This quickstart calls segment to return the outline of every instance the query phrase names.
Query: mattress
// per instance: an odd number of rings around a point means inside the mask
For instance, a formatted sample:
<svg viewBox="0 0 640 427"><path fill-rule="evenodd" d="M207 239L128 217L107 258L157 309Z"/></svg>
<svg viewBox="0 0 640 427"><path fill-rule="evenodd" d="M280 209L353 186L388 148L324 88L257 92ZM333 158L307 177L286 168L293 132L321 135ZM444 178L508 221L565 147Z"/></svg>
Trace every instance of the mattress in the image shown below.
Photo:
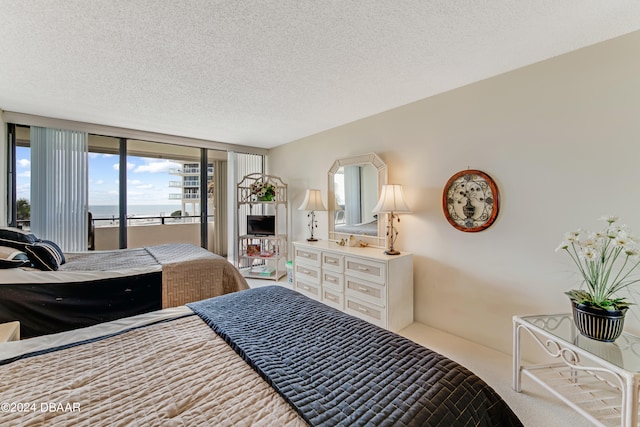
<svg viewBox="0 0 640 427"><path fill-rule="evenodd" d="M336 426L340 425L521 426L520 422L503 400L476 375L456 363L411 341L279 286L267 286L208 299L183 307L146 314L70 332L0 345L0 394L6 402L15 403L3 417L3 425L304 425Z"/></svg>
<svg viewBox="0 0 640 427"><path fill-rule="evenodd" d="M119 272L99 272L21 271L11 270L12 276L19 278L13 283L0 283L0 323L11 321L20 321L21 336L27 338L74 329L134 315L162 309L162 272L159 266L151 269L147 268L125 269Z"/></svg>

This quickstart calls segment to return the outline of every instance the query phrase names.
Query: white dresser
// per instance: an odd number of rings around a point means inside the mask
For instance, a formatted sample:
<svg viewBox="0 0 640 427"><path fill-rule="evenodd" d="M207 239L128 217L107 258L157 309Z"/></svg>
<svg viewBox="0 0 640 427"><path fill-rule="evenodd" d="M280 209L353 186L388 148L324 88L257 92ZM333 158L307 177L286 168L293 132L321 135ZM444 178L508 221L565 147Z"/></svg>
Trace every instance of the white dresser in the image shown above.
<svg viewBox="0 0 640 427"><path fill-rule="evenodd" d="M314 299L392 331L397 332L413 322L413 256L409 252L394 256L385 255L383 248L340 246L332 241L322 240L315 242L293 242L294 252L294 289Z"/></svg>

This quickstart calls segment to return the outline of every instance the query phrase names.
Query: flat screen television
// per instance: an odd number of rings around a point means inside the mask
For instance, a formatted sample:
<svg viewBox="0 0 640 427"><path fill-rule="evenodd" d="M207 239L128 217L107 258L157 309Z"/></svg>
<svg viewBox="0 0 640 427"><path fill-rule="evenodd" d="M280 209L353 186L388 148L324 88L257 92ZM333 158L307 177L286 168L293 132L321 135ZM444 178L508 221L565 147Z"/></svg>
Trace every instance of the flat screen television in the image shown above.
<svg viewBox="0 0 640 427"><path fill-rule="evenodd" d="M275 235L275 215L247 215L247 235L268 236Z"/></svg>

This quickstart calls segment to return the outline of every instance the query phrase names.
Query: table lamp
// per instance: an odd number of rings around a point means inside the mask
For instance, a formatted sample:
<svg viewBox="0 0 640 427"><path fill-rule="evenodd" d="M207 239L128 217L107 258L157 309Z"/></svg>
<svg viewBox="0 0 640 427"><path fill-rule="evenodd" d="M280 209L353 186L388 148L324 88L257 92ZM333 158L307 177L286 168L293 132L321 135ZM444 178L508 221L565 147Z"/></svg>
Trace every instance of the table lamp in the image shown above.
<svg viewBox="0 0 640 427"><path fill-rule="evenodd" d="M394 227L394 219L399 218L396 214L401 213L409 213L410 211L404 200L404 193L401 185L395 184L388 184L382 186L380 197L378 203L373 210L373 213L388 213L387 235L389 246L387 250L384 253L388 255L398 255L401 253L394 249L394 244L398 234L398 232Z"/></svg>
<svg viewBox="0 0 640 427"><path fill-rule="evenodd" d="M322 201L320 190L314 189L307 189L306 192L304 201L298 209L301 210L306 210L310 211L308 216L310 220L308 224L310 231L310 236L306 241L318 241L314 236L314 228L317 228L317 222L315 218L315 211L327 211Z"/></svg>

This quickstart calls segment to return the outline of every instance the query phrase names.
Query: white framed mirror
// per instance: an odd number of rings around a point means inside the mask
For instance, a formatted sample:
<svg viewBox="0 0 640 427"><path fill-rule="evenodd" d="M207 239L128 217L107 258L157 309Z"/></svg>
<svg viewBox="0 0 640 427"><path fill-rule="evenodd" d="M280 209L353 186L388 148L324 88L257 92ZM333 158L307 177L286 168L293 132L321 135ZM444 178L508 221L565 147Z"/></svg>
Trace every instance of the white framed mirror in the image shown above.
<svg viewBox="0 0 640 427"><path fill-rule="evenodd" d="M328 173L328 213L329 239L335 240L346 239L352 235L370 245L384 247L386 243L385 229L386 225L385 220L372 212L377 203L382 185L387 184L387 166L374 152L366 154L338 159L333 164Z"/></svg>

